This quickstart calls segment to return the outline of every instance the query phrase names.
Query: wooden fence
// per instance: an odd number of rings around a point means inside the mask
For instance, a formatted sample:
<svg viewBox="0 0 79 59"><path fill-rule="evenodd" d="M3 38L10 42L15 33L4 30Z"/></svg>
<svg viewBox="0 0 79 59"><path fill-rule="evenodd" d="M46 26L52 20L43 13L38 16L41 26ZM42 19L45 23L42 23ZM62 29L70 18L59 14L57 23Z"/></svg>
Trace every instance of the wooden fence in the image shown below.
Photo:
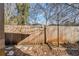
<svg viewBox="0 0 79 59"><path fill-rule="evenodd" d="M24 45L31 44L29 45L33 44L31 45L36 44L44 44L44 38L45 40L44 33L44 28L42 27L37 26L39 27L35 26L27 25L24 26L20 25L15 26L17 25L10 25L12 26L8 25L5 25L5 31L6 35L5 33L6 38L5 38L7 41L10 40L13 42L19 42L16 44L20 45ZM66 44L64 43L69 43L73 44L79 41L79 26L59 26L59 30L58 31L58 26L47 26L46 29L46 41L47 43L52 45L57 46L59 42L59 45Z"/></svg>

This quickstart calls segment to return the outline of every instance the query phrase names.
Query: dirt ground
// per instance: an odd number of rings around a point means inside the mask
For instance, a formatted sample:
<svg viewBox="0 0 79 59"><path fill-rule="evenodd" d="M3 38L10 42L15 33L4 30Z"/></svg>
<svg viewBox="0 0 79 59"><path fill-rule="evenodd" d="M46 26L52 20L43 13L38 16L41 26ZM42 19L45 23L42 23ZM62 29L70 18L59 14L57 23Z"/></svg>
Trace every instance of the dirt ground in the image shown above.
<svg viewBox="0 0 79 59"><path fill-rule="evenodd" d="M50 49L48 45L28 45L24 46L20 45L19 46L15 45L17 46L12 46L6 47L6 55L11 56L79 56L79 49L75 48L77 49L73 48L69 48L59 47L52 47L52 49Z"/></svg>

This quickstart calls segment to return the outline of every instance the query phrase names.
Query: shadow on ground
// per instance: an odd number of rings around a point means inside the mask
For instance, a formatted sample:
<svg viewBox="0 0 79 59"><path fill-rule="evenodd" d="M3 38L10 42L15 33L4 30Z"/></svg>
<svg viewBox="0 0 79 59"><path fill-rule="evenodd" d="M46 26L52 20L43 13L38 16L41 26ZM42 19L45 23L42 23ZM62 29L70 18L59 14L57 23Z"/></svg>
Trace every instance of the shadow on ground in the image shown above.
<svg viewBox="0 0 79 59"><path fill-rule="evenodd" d="M5 54L7 56L31 56L31 55L23 53L21 50L11 45L12 46L6 46L5 51L6 51Z"/></svg>
<svg viewBox="0 0 79 59"><path fill-rule="evenodd" d="M15 45L22 40L29 36L31 34L24 34L12 33L5 33L5 45Z"/></svg>
<svg viewBox="0 0 79 59"><path fill-rule="evenodd" d="M17 56L32 56L30 54L26 54L24 53L19 49L14 47L14 48L13 52L14 50L14 55Z"/></svg>
<svg viewBox="0 0 79 59"><path fill-rule="evenodd" d="M69 55L74 56L79 56L79 41L73 44L69 43L70 42L62 44L61 46L62 46L67 49L66 50L66 51Z"/></svg>

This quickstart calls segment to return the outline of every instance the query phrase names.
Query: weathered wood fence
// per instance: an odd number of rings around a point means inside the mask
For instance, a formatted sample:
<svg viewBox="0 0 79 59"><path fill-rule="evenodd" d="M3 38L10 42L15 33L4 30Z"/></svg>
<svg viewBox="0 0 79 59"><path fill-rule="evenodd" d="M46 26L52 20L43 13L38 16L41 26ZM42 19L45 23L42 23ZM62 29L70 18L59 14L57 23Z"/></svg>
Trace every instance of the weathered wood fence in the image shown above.
<svg viewBox="0 0 79 59"><path fill-rule="evenodd" d="M4 20L4 4L0 3L0 49L3 49L5 44L3 43L5 42L4 39L4 22L3 24Z"/></svg>
<svg viewBox="0 0 79 59"><path fill-rule="evenodd" d="M16 44L20 45L24 45L31 44L29 45L34 44L44 44L44 37L45 39L44 34L44 28L43 27L28 25L23 26L21 25L16 25L18 26L14 25L9 26L11 25L5 25L5 31L6 35L5 33L6 38L5 36L6 40L8 39L15 42L19 42ZM58 26L47 26L46 29L46 42L52 45L53 45L57 46L59 41L59 45L64 44L69 42L69 43L73 44L79 41L79 26L59 26L59 30L58 31ZM58 33L59 31L59 35Z"/></svg>

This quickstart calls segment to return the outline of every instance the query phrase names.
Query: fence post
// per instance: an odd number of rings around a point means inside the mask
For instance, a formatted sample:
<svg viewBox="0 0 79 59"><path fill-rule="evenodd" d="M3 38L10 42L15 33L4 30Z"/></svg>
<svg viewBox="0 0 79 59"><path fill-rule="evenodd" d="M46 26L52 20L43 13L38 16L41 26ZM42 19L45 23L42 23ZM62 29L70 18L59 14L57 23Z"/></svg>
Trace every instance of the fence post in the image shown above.
<svg viewBox="0 0 79 59"><path fill-rule="evenodd" d="M2 3L0 3L0 48L1 52L0 50L0 55L4 55L4 50L3 49L5 45L4 32L4 4Z"/></svg>

